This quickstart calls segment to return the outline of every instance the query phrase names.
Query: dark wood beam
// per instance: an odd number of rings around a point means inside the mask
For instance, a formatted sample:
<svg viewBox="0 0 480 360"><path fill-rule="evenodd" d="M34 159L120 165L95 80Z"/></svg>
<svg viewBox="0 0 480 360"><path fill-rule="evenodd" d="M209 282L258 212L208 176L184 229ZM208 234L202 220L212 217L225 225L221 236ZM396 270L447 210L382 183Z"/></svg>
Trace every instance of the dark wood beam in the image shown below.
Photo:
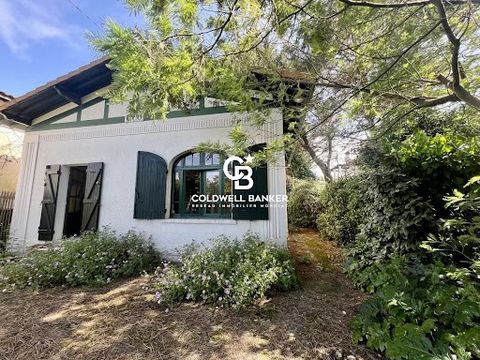
<svg viewBox="0 0 480 360"><path fill-rule="evenodd" d="M61 85L55 85L54 88L58 94L69 101L70 101L78 105L82 104L81 103L81 98L78 94L73 91L72 91Z"/></svg>

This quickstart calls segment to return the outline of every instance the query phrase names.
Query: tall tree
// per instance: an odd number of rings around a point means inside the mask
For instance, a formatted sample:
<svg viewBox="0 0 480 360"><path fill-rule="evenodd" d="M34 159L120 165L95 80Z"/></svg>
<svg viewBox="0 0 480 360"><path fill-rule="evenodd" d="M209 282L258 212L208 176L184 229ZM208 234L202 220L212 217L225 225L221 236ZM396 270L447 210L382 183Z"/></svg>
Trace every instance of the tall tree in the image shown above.
<svg viewBox="0 0 480 360"><path fill-rule="evenodd" d="M480 110L480 63L477 58L480 41L480 0L212 0L208 1L186 0L125 0L131 10L145 15L147 25L143 29L125 28L111 21L106 24L106 34L92 38L94 46L111 59L110 66L116 70L110 96L115 101L129 101L130 114L157 118L165 115L170 106L189 107L198 96L207 94L237 101L234 109L259 110L268 97L259 95L252 99L251 85L253 68L268 71L270 81L292 80L308 83L316 88L305 104L306 111L328 100L328 106L313 121L305 115L303 124L297 127L297 141L303 141L308 149L317 130L333 119L353 118L365 129L381 126L385 131L410 115L425 108L439 107L451 109L460 108L478 118ZM279 104L293 96L280 86L274 90ZM302 72L284 71L293 68Z"/></svg>

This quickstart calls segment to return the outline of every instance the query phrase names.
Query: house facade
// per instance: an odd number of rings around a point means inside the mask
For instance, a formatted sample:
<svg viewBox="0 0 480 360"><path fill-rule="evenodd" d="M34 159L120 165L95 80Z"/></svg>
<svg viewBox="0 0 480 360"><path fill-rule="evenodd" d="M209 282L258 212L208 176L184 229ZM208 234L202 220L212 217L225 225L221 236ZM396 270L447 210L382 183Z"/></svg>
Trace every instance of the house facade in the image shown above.
<svg viewBox="0 0 480 360"><path fill-rule="evenodd" d="M252 140L252 151L270 143L283 133L283 119L281 111L273 109L269 118L262 127L251 126L246 113L232 113L212 99L206 98L199 101L198 108L188 111L171 111L166 120L127 121L127 105L110 103L102 96L111 82L111 71L106 66L107 60L100 59L16 99L7 105L0 106L0 112L12 121L28 125L24 140L20 173L11 228L11 250L21 252L34 245L54 241L88 230L95 230L106 226L120 233L132 230L142 233L168 254L175 254L177 249L193 240L203 242L220 235L240 238L247 232L253 232L280 245L286 245L288 232L286 203L271 204L264 195L284 196L286 192L284 155L279 153L276 163L254 168L251 175L253 187L249 189L236 189L224 170L225 159L219 154L198 153L194 150L202 141L229 142L229 132L235 123L242 122ZM216 200L206 203L198 203L199 195Z"/></svg>

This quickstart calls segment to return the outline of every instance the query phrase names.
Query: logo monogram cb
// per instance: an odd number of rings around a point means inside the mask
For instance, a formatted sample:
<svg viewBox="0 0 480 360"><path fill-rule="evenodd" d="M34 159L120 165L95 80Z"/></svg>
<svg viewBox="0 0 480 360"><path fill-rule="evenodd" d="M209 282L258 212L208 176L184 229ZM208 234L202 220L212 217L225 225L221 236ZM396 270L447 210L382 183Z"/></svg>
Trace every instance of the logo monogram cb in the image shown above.
<svg viewBox="0 0 480 360"><path fill-rule="evenodd" d="M251 167L246 165L241 165L245 162L243 159L237 156L230 156L225 162L223 166L223 171L226 177L234 182L234 189L239 190L248 190L252 188L254 184L252 177L253 171ZM240 165L233 166L233 175L229 172L229 165L233 163L236 162ZM241 184L240 180L247 181L247 184Z"/></svg>

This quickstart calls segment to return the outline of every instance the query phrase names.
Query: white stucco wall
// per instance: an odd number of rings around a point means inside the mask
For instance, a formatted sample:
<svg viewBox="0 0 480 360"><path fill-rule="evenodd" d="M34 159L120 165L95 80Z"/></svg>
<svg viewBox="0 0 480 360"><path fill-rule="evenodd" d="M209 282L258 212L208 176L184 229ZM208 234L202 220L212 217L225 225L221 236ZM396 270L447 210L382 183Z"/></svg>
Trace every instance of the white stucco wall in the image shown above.
<svg viewBox="0 0 480 360"><path fill-rule="evenodd" d="M37 239L40 219L45 169L47 165L75 165L93 162L104 162L104 167L99 226L107 226L121 233L131 230L139 231L150 237L159 248L169 254L175 254L175 249L193 241L204 241L221 234L239 238L247 231L258 233L264 238L285 246L287 239L287 220L286 207L269 208L269 221L240 221L224 219L184 219L138 220L133 218L135 184L136 180L137 151L148 151L162 156L169 165L167 188L167 218L170 212L170 205L172 162L180 154L207 140L225 142L234 120L242 119L256 143L269 142L282 133L282 117L280 111L274 110L269 121L260 129L248 127L246 115L225 113L177 118L161 121L148 121L28 132L25 137L20 178L11 229L12 249L18 251L39 243ZM269 194L286 194L284 156L280 154L277 164L268 166L268 178ZM63 221L69 168L62 167L54 239L58 240L62 237Z"/></svg>

